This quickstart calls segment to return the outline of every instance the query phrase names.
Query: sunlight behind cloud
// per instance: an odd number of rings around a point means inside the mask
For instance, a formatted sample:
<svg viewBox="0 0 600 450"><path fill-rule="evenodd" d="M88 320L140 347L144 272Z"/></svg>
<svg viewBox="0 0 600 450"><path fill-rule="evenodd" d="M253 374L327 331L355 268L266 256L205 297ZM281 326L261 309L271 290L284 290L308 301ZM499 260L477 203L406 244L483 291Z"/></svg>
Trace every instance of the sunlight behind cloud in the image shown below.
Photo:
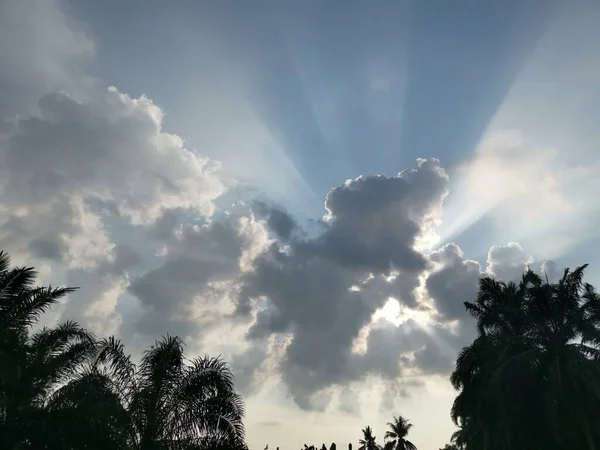
<svg viewBox="0 0 600 450"><path fill-rule="evenodd" d="M189 356L221 354L235 375L235 385L248 404L247 439L250 448L280 448L335 442L342 449L359 438L361 427L373 425L380 444L391 415L403 414L416 424L410 435L418 448L440 448L454 430L448 413L455 393L448 380L458 354L477 332L463 302L476 299L481 275L515 281L529 264L558 271L563 261L542 265L542 258L561 256L588 238L591 255L600 211L595 195L600 190L597 123L600 86L599 14L572 8L551 25L500 108L496 110L537 33L519 33L534 22L501 5L477 7L464 14L451 6L434 11L405 2L380 8L358 3L341 7L323 3L261 2L230 7L208 2L101 8L93 2L37 1L38 15L21 6L21 0L0 0L17 23L0 29L0 61L0 98L9 98L0 107L0 240L17 262L41 268L44 283L82 286L49 315L52 321L72 319L101 335L117 335L136 359L160 335L181 336ZM70 28L80 17L98 40L72 41L84 33ZM568 257L584 259L586 252L572 252Z"/></svg>
<svg viewBox="0 0 600 450"><path fill-rule="evenodd" d="M507 130L488 134L482 141L473 158L459 166L455 171L451 189L451 194L445 206L441 243L448 242L486 215L504 206L513 210L518 209L519 219L522 223L534 223L539 227L540 214L550 211L560 211L567 212L570 205L560 188L557 169L556 150L537 147L517 130Z"/></svg>
<svg viewBox="0 0 600 450"><path fill-rule="evenodd" d="M410 308L406 306L401 306L398 300L390 297L383 307L376 310L372 317L372 322L376 322L380 319L383 319L397 326L399 326L407 321L411 320L423 327L426 327L431 321L431 317L425 312Z"/></svg>
<svg viewBox="0 0 600 450"><path fill-rule="evenodd" d="M600 49L591 43L600 39L600 32L596 25L600 17L600 8L565 7L562 14L558 14L538 43L528 63L519 75L481 140L474 157L460 164L453 174L451 196L446 203L444 222L440 230L442 243L449 242L488 214L495 226L493 240L517 240L532 252L547 258L559 258L584 239L597 234L591 225L600 212L594 197L599 187L597 176L600 160L597 155L600 133L590 117L598 114L598 107L593 101L594 95L600 95ZM569 62L557 65L558 59Z"/></svg>

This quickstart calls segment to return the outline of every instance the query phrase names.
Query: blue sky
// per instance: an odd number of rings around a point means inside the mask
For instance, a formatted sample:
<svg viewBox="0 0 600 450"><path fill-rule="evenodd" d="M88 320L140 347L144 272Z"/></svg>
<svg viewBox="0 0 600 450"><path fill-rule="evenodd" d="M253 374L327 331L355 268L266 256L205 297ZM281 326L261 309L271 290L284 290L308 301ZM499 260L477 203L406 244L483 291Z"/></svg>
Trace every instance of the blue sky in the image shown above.
<svg viewBox="0 0 600 450"><path fill-rule="evenodd" d="M456 352L472 338L473 328L461 305L474 296L480 275L516 279L527 265L550 273L589 262L589 282L600 283L600 262L597 257L599 210L597 202L600 134L596 121L600 112L600 7L596 2L516 1L234 1L0 0L0 245L19 263L36 265L43 281L83 287L46 320L75 318L98 333L119 335L135 355L162 333L182 335L191 353L223 354L230 361L248 406L248 441L251 448L357 442L361 428L371 424L380 440L391 415L404 414L414 423L413 440L420 450L443 448L453 430L448 412L455 394L447 380Z"/></svg>
<svg viewBox="0 0 600 450"><path fill-rule="evenodd" d="M361 174L379 173L393 175L419 157L438 157L447 168L474 149L546 27L555 8L552 1L463 2L461 8L448 2L379 2L376 6L361 2L216 2L180 2L176 7L164 2L106 2L81 1L72 3L77 15L88 23L99 44L94 72L135 95L147 93L167 112L165 127L189 138L192 145L201 139L203 122L191 112L205 97L201 87L222 76L239 90L320 200L333 184ZM215 148L211 157L222 158L224 152L242 150Z"/></svg>

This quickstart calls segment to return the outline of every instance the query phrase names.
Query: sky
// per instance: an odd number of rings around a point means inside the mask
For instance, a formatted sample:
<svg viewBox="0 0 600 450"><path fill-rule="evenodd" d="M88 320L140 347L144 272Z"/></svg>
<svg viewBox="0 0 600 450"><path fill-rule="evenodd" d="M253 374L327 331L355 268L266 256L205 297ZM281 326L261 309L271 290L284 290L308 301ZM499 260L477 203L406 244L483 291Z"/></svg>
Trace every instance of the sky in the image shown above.
<svg viewBox="0 0 600 450"><path fill-rule="evenodd" d="M357 445L363 427L370 425L381 442L387 421L399 413L415 424L409 437L420 450L438 450L455 430L449 415L455 393L448 380L457 352L474 338L475 329L462 304L476 296L478 279L484 275L515 281L527 265L554 278L565 268L589 263L588 282L600 283L599 237L600 101L600 4L594 1L558 2L549 0L463 1L268 1L0 0L0 246L19 264L36 266L41 282L81 287L43 320L47 323L72 318L100 335L117 335L135 356L165 334L182 336L190 355L221 355L230 363L247 404L247 439L251 449L299 449L305 444Z"/></svg>

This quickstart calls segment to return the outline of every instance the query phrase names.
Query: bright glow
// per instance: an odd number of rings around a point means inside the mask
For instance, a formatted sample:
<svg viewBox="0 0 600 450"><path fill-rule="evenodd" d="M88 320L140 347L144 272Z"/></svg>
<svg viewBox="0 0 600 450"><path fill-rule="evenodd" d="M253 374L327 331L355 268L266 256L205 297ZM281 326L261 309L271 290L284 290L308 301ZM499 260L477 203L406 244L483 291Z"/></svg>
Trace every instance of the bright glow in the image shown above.
<svg viewBox="0 0 600 450"><path fill-rule="evenodd" d="M599 92L597 81L600 71L598 47L590 43L597 41L599 33L595 24L600 16L600 11L584 7L566 10L566 5L561 14L557 13L544 34L489 124L472 159L466 161L451 174L450 195L444 209L444 223L440 229L442 243L447 243L487 215L498 225L490 241L517 240L530 251L544 258L559 258L595 231L591 226L597 203L593 197L598 189L596 173L598 162L596 151L600 136L597 128L589 118L597 109L592 100ZM569 47L569 64L557 64L559 51Z"/></svg>
<svg viewBox="0 0 600 450"><path fill-rule="evenodd" d="M372 321L376 321L380 319L383 319L388 321L396 326L398 326L411 319L421 326L424 327L432 321L428 314L422 311L414 310L405 306L401 306L398 300L390 297L383 307L377 310L372 317Z"/></svg>

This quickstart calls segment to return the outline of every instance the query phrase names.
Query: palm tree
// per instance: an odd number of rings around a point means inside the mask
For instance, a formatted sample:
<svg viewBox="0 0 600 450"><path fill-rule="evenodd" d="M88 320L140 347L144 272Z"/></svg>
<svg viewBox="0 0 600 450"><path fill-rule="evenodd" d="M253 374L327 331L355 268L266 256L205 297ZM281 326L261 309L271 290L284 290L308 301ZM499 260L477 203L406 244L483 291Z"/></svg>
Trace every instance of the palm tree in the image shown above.
<svg viewBox="0 0 600 450"><path fill-rule="evenodd" d="M461 427L454 442L467 448L505 449L556 448L587 448L593 450L600 436L598 428L589 418L600 414L600 318L599 311L600 299L591 285L582 283L585 265L572 271L566 270L561 280L555 284L549 283L530 270L525 273L519 285L501 282L488 278L482 278L476 303L465 302L466 308L477 320L478 337L471 346L464 348L459 355L451 381L460 392L453 405L452 417Z"/></svg>
<svg viewBox="0 0 600 450"><path fill-rule="evenodd" d="M412 427L412 424L406 419L401 416L393 417L393 421L387 423L389 430L385 434L384 438L387 442L386 447L389 442L390 444L389 448L393 450L416 450L416 446L405 438Z"/></svg>
<svg viewBox="0 0 600 450"><path fill-rule="evenodd" d="M113 338L103 340L94 370L106 379L115 397L120 400L114 404L115 409L122 403L131 420L123 426L123 432L129 435L130 446L140 450L192 448L213 448L225 446L229 448L245 448L243 423L244 409L243 401L234 389L232 372L220 358L203 357L186 362L180 338L167 336L144 353L139 367L135 366L125 354L122 344Z"/></svg>
<svg viewBox="0 0 600 450"><path fill-rule="evenodd" d="M10 268L10 257L4 252L0 250L0 339L12 338L6 335L25 331L37 322L38 318L52 306L57 303L66 295L76 290L76 288L33 287L37 273L32 267ZM6 345L4 341L0 341L0 345Z"/></svg>
<svg viewBox="0 0 600 450"><path fill-rule="evenodd" d="M30 336L30 327L36 323L40 315L75 288L33 287L36 275L32 268L10 268L10 259L6 253L0 251L0 440L7 449L27 442L35 448L44 448L48 445L59 445L63 448L68 448L66 433L57 426L65 412L51 407L51 394L65 384L84 367L85 363L95 352L95 341L93 336L74 322L69 321L52 328L44 328Z"/></svg>
<svg viewBox="0 0 600 450"><path fill-rule="evenodd" d="M167 450L244 450L243 402L234 389L232 373L221 359L206 357L185 361L182 342L178 338L166 337L146 351L138 368L133 364L120 341L110 338L97 342L93 336L73 322L66 322L54 328L44 328L30 336L30 329L40 315L72 290L33 287L35 272L30 268L9 269L10 261L6 253L0 253L0 447L14 450L28 448L42 449Z"/></svg>
<svg viewBox="0 0 600 450"><path fill-rule="evenodd" d="M370 426L368 426L362 430L363 438L359 440L360 446L358 450L381 450L381 448L376 442L376 437L372 435L372 430Z"/></svg>

